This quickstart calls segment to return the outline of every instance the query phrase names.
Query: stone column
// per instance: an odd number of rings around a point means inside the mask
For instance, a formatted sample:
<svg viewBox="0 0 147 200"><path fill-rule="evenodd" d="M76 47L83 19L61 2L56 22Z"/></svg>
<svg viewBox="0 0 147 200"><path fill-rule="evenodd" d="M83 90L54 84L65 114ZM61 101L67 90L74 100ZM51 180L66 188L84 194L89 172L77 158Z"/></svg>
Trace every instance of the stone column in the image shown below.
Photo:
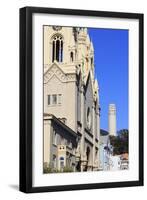
<svg viewBox="0 0 147 200"><path fill-rule="evenodd" d="M81 171L85 170L84 169L84 164L83 166L84 162L84 155L85 151L84 153L85 147L85 143L84 128L84 121L85 123L84 117L85 119L84 110L84 87L82 84L81 89L81 121L82 125L81 130L81 135L82 133L80 147L81 153L80 151L81 155Z"/></svg>
<svg viewBox="0 0 147 200"><path fill-rule="evenodd" d="M96 130L95 132L96 128L95 125L96 127L95 114L95 102L93 102L92 111L92 120L93 122L92 127L93 141L93 151L92 156L93 154L92 158L93 156L92 161L93 159L92 163L93 167L92 165L93 169L95 165L95 142Z"/></svg>
<svg viewBox="0 0 147 200"><path fill-rule="evenodd" d="M98 140L98 159L97 157L98 161L98 165L97 163L98 166L97 166L99 170L100 166L100 106L98 103L97 108L96 115L97 125L97 129L96 136Z"/></svg>

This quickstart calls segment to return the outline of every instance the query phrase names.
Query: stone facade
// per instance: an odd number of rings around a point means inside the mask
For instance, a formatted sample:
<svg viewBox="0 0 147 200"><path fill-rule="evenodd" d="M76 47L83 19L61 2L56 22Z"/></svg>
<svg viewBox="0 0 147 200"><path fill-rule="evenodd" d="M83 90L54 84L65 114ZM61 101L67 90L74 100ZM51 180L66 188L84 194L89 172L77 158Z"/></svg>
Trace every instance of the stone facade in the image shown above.
<svg viewBox="0 0 147 200"><path fill-rule="evenodd" d="M44 32L44 164L47 165L51 164L60 170L63 167L71 166L74 171L91 171L98 170L99 166L99 146L100 124L100 116L99 93L98 83L94 75L94 51L92 42L90 40L87 28L60 27L44 26L43 30ZM59 140L55 143L54 141L55 135L59 135ZM70 147L69 144L71 145L71 151L69 152Z"/></svg>

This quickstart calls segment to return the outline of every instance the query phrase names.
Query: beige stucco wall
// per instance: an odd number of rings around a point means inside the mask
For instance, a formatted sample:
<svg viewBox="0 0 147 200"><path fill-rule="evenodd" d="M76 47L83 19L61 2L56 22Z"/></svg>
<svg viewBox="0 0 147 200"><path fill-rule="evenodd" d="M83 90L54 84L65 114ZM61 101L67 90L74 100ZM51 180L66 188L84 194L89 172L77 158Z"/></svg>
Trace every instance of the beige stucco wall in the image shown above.
<svg viewBox="0 0 147 200"><path fill-rule="evenodd" d="M76 100L76 87L75 82L66 82L64 83L60 81L56 75L53 75L53 76L46 85L45 83L44 86L44 112L47 113L53 114L58 118L66 118L67 120L67 125L75 131L77 131L76 126L77 121L76 108L77 103ZM53 94L60 94L62 95L61 100L61 105L48 105L47 99L48 100L47 96ZM72 96L69 95L72 94Z"/></svg>

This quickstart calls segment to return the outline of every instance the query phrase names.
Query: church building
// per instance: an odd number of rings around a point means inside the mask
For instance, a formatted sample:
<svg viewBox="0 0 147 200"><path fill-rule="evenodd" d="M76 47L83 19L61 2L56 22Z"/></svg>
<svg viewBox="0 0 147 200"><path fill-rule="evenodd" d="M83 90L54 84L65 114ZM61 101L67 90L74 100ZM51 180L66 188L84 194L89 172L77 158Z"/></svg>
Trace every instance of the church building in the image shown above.
<svg viewBox="0 0 147 200"><path fill-rule="evenodd" d="M99 146L100 124L99 88L98 83L95 77L94 68L94 50L92 42L90 39L87 28L52 26L43 26L43 34L44 76L44 81L43 85L44 95L44 114L43 118L44 124L44 136L43 163L45 167L52 166L50 167L59 171L64 171L64 169L71 169L71 171L95 171L99 170Z"/></svg>

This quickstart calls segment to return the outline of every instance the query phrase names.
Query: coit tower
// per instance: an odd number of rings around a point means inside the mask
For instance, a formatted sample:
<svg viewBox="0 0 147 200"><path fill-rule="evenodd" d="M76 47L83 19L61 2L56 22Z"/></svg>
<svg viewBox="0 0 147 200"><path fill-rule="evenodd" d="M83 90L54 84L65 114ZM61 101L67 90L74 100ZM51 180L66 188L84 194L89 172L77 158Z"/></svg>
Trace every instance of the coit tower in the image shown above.
<svg viewBox="0 0 147 200"><path fill-rule="evenodd" d="M114 136L116 136L116 108L115 104L109 104L109 110L108 117L108 121L109 135Z"/></svg>

